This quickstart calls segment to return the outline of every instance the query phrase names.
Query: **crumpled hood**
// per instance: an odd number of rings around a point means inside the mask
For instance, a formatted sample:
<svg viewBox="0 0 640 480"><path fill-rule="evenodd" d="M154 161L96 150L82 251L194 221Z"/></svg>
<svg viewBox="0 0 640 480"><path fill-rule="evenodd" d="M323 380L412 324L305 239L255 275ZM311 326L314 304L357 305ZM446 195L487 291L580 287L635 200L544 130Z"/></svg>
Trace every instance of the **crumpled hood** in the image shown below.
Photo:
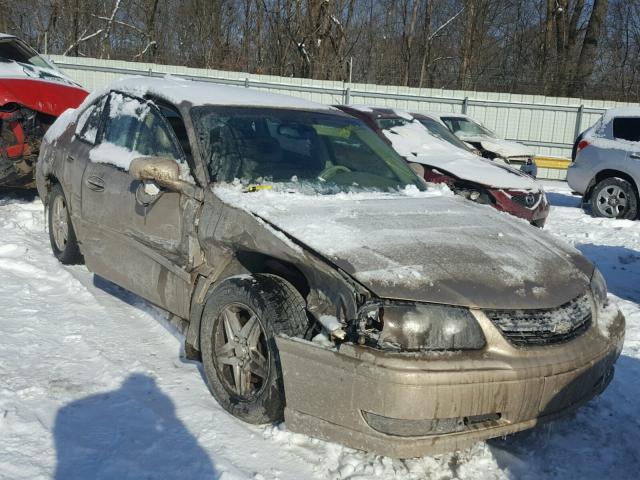
<svg viewBox="0 0 640 480"><path fill-rule="evenodd" d="M529 147L517 142L483 135L466 135L458 133L457 136L462 140L469 143L479 143L483 149L494 153L499 156L504 158L534 156L535 154L534 150Z"/></svg>
<svg viewBox="0 0 640 480"><path fill-rule="evenodd" d="M0 71L0 106L11 103L16 103L37 111L54 116L60 116L66 109L78 107L88 94L86 90L65 82L51 81L47 79L37 79L26 76L22 77L3 77ZM0 68L4 65L0 61Z"/></svg>
<svg viewBox="0 0 640 480"><path fill-rule="evenodd" d="M80 87L77 83L73 82L70 78L61 72L53 68L46 68L5 59L0 59L0 78L27 78L37 80L41 80L57 82L76 87Z"/></svg>
<svg viewBox="0 0 640 480"><path fill-rule="evenodd" d="M245 194L235 187L217 187L214 192L224 202L252 213L341 268L380 297L496 309L554 308L583 293L588 286L593 267L578 251L560 243L537 229L486 206L482 206L442 193L306 195L266 191Z"/></svg>
<svg viewBox="0 0 640 480"><path fill-rule="evenodd" d="M407 160L426 165L451 174L460 179L481 184L488 187L504 189L514 189L538 192L542 189L532 178L506 165L495 162L461 150L450 154L428 155L417 155Z"/></svg>

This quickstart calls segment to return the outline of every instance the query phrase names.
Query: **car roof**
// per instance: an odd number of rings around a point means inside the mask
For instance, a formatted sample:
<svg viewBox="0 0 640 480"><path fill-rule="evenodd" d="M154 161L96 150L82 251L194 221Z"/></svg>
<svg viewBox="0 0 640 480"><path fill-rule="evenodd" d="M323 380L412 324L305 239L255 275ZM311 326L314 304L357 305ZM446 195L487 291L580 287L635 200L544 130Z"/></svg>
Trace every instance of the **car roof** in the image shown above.
<svg viewBox="0 0 640 480"><path fill-rule="evenodd" d="M636 118L640 117L640 107L634 106L627 107L621 107L609 109L604 113L603 118L603 123L608 123L615 118Z"/></svg>
<svg viewBox="0 0 640 480"><path fill-rule="evenodd" d="M194 106L199 105L214 105L281 108L311 110L324 110L337 111L331 107L299 98L241 87L222 85L209 82L192 80L169 76L158 78L152 78L141 76L126 77L116 81L109 86L110 90L120 91L141 97L150 96L158 97L176 105L186 102Z"/></svg>
<svg viewBox="0 0 640 480"><path fill-rule="evenodd" d="M372 116L375 118L403 118L408 120L411 115L407 112L402 110L385 107L381 107L369 105L351 104L346 105L339 105L338 108L345 108L355 110Z"/></svg>
<svg viewBox="0 0 640 480"><path fill-rule="evenodd" d="M459 118L470 119L470 117L464 114L452 112L427 112L425 115L431 116L440 119L444 117L451 118Z"/></svg>

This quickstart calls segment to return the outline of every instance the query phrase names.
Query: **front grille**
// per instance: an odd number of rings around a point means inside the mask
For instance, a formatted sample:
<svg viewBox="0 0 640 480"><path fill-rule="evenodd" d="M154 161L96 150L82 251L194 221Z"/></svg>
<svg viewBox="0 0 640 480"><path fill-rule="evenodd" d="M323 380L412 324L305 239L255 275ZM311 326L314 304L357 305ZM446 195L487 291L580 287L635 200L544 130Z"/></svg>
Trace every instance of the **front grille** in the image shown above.
<svg viewBox="0 0 640 480"><path fill-rule="evenodd" d="M540 346L558 344L569 341L585 332L592 323L591 300L585 295L554 309L542 310L490 310L484 312L487 316L513 345L520 346Z"/></svg>
<svg viewBox="0 0 640 480"><path fill-rule="evenodd" d="M512 194L511 199L517 204L525 208L529 208L530 209L537 206L539 204L540 198L542 194L540 193L520 193L516 194Z"/></svg>

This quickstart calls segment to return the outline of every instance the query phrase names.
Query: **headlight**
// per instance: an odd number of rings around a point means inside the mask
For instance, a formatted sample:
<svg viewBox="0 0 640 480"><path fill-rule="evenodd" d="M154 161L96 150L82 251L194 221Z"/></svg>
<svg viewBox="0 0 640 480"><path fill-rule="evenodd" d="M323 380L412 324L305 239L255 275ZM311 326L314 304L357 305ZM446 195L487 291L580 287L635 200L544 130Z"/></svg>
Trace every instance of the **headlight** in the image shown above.
<svg viewBox="0 0 640 480"><path fill-rule="evenodd" d="M599 270L595 267L591 280L591 290L593 294L595 300L599 308L605 306L607 302L607 287L606 282L603 276Z"/></svg>
<svg viewBox="0 0 640 480"><path fill-rule="evenodd" d="M383 327L378 342L381 347L412 351L427 350L453 350L482 349L485 344L485 338L482 331L475 318L468 309L464 308L430 304L405 304L385 303L382 311L383 319Z"/></svg>

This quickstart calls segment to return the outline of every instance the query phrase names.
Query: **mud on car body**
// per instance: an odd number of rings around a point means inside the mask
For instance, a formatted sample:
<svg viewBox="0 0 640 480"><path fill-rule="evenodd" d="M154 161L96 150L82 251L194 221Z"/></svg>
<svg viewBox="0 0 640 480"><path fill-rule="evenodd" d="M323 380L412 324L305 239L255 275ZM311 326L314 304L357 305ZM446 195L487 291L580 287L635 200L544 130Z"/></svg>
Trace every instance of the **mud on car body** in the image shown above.
<svg viewBox="0 0 640 480"><path fill-rule="evenodd" d="M168 310L186 337L186 354L202 360L207 381L215 398L230 413L253 424L285 420L289 429L400 458L458 448L471 442L527 428L583 403L606 387L623 343L624 319L614 305L607 303L604 279L582 255L528 225L452 195L429 190L396 153L360 121L331 108L298 99L243 89L169 79L140 78L117 81L110 90L90 97L44 141L36 170L37 189L46 203L53 252L64 264L84 261L90 270Z"/></svg>
<svg viewBox="0 0 640 480"><path fill-rule="evenodd" d="M86 96L87 92L69 79L27 45L13 36L0 34L0 187L34 188L33 166L37 160L41 139L49 127L66 109L77 107Z"/></svg>

